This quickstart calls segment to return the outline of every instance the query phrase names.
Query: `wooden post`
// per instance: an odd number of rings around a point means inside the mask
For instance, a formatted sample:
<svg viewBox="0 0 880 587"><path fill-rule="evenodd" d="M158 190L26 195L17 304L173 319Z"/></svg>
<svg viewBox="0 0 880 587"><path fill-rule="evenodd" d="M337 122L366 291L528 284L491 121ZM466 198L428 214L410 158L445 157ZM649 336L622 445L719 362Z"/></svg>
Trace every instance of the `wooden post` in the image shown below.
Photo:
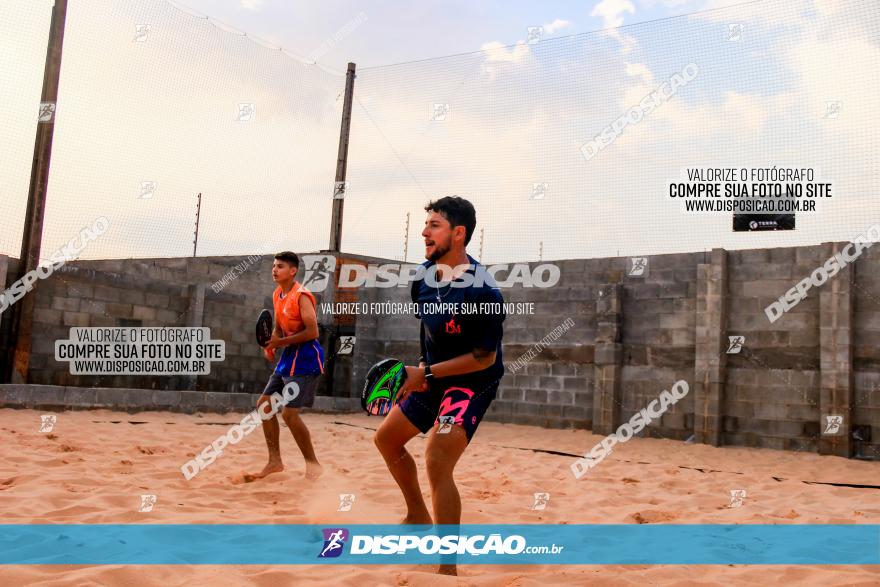
<svg viewBox="0 0 880 587"><path fill-rule="evenodd" d="M347 161L350 131L353 90L356 64L348 63L339 145L336 172L329 248L331 252L339 252L341 248L341 239L344 199L346 188L346 181Z"/></svg>
<svg viewBox="0 0 880 587"><path fill-rule="evenodd" d="M17 279L34 270L39 265L48 179L49 173L61 66L64 29L66 20L67 0L55 0L52 14L44 72L43 83L29 189L28 198ZM26 383L32 344L33 317L37 284L35 287L14 306L12 333L15 341L11 379L13 383Z"/></svg>
<svg viewBox="0 0 880 587"><path fill-rule="evenodd" d="M321 251L340 258L344 199L346 188L347 163L355 73L356 65L349 62L347 70L337 163L334 190L329 251ZM339 395L339 391L334 389L334 374L336 362L335 348L339 335L339 326L334 316L328 313L319 315L319 324L325 328L321 343L325 345L326 357L325 371L326 377L326 387L332 395ZM321 302L333 304L336 298L337 274L338 269L330 275L326 291Z"/></svg>
<svg viewBox="0 0 880 587"><path fill-rule="evenodd" d="M195 258L197 255L197 247L199 230L200 214L200 210L202 198L202 193L199 193L198 196L194 235L193 248L193 257Z"/></svg>

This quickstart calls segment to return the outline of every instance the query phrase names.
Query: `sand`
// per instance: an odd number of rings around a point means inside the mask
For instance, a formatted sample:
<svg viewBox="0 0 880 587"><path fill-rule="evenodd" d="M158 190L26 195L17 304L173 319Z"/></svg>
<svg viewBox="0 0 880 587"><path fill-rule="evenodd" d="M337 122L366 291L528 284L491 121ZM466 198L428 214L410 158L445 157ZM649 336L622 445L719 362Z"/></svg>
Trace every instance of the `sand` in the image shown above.
<svg viewBox="0 0 880 587"><path fill-rule="evenodd" d="M379 419L360 415L305 414L324 473L319 482L305 480L302 459L288 430L282 426L281 444L286 471L247 485L231 482L243 471L260 470L266 459L265 443L259 428L188 482L178 468L239 419L241 415L146 413L130 414L101 410L58 413L52 433L40 432L40 415L48 412L0 409L0 520L4 523L190 523L315 524L398 523L405 512L400 495L371 439ZM804 453L729 447L719 448L666 440L636 438L622 446L584 478L576 481L568 469L574 458L532 451L540 449L582 454L601 438L586 431L558 430L484 422L457 468L457 481L463 502L463 523L768 523L775 524L834 523L880 524L880 490L809 484L803 481L880 485L880 464ZM263 566L249 565L171 566L39 566L0 566L1 585L143 585L167 587L181 585L339 585L359 587L378 585L461 585L494 586L577 585L880 585L880 566L749 566L737 565L647 566L593 565L565 566L461 566L459 578L437 576L426 566ZM408 446L419 463L423 492L429 494L423 463L425 437L416 437ZM357 495L350 512L336 512L341 492ZM141 494L156 494L157 502L151 512L139 512ZM746 489L747 495L741 507L728 508L732 489ZM551 493L545 511L531 510L536 492Z"/></svg>

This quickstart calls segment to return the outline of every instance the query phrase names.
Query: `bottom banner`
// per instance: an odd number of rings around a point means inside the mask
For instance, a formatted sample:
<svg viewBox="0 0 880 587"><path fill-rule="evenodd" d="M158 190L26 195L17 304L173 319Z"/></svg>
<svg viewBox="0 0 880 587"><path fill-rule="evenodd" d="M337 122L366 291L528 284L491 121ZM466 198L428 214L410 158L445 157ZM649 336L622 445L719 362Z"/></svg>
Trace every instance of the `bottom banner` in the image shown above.
<svg viewBox="0 0 880 587"><path fill-rule="evenodd" d="M815 564L848 565L880 564L880 525L471 525L449 526L374 525L182 525L164 524L142 525L15 525L0 525L0 564L375 564L669 564Z"/></svg>

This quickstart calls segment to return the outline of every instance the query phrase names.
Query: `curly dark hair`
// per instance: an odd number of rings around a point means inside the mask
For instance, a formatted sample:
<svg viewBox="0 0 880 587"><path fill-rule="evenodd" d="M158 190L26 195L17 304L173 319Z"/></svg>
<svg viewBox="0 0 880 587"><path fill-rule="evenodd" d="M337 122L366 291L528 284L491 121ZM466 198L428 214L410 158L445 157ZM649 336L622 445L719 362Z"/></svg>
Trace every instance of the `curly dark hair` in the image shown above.
<svg viewBox="0 0 880 587"><path fill-rule="evenodd" d="M469 243L474 232L476 224L476 214L474 206L467 200L458 196L447 196L434 201L429 202L425 208L425 212L437 212L443 215L450 223L453 228L461 225L466 228L465 245Z"/></svg>

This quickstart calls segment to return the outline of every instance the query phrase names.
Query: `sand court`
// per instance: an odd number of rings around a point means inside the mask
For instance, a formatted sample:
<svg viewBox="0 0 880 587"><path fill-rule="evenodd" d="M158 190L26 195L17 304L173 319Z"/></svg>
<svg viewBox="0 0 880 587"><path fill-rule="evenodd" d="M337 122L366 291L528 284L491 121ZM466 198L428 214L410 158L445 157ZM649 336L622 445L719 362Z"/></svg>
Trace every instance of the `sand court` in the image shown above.
<svg viewBox="0 0 880 587"><path fill-rule="evenodd" d="M317 482L305 479L303 461L288 430L282 426L281 446L286 470L253 483L236 483L241 473L263 465L266 447L259 429L231 447L188 482L179 467L242 418L241 414L124 413L104 410L55 412L0 409L0 515L7 524L349 524L398 523L405 511L398 491L371 439L380 418L348 414L305 413L325 473ZM880 524L879 464L805 453L731 447L721 448L668 440L633 438L578 481L569 468L575 457L557 453L583 454L601 438L583 430L547 430L534 427L484 422L455 472L463 501L462 523L595 524ZM433 569L415 565L333 567L335 585L612 585L643 584L686 585L755 584L871 585L880 582L880 566L647 566L643 565L525 566L461 565L459 579L433 575ZM36 566L3 566L4 584L67 585L182 585L189 584L256 585L326 584L328 568L319 566L193 565L150 566L148 575L137 566ZM418 463L423 492L429 492L423 465L426 438L420 435L408 445ZM41 415L56 415L51 432L41 432ZM340 511L340 495L355 495L349 511ZM534 509L536 492L549 494L543 509ZM740 504L732 506L731 490L745 490Z"/></svg>

